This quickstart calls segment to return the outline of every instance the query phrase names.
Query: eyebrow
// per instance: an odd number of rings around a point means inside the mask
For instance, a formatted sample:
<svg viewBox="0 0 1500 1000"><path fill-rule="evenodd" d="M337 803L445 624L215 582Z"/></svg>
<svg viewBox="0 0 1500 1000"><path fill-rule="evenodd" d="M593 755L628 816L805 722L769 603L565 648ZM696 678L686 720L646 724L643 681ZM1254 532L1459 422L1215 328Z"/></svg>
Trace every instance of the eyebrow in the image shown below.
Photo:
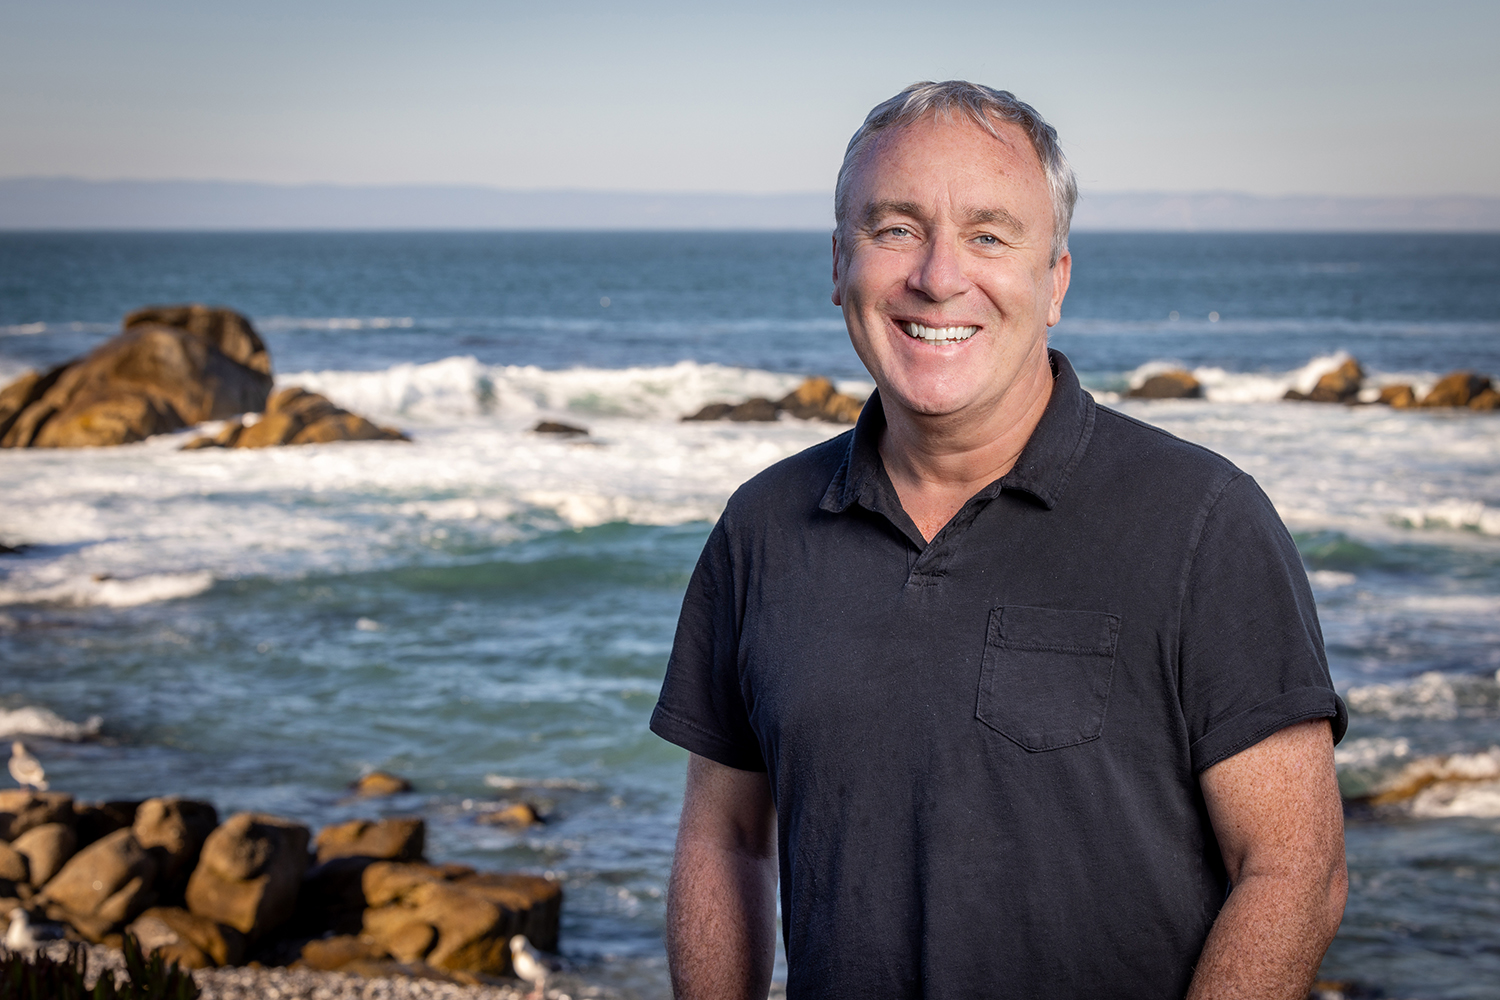
<svg viewBox="0 0 1500 1000"><path fill-rule="evenodd" d="M891 200L883 200L870 203L863 213L862 223L864 228L871 228L881 219L890 215L903 215L919 219L925 214L916 203ZM1026 233L1026 227L1022 221L1004 208L972 209L965 218L969 224L995 224L1008 229L1018 235Z"/></svg>

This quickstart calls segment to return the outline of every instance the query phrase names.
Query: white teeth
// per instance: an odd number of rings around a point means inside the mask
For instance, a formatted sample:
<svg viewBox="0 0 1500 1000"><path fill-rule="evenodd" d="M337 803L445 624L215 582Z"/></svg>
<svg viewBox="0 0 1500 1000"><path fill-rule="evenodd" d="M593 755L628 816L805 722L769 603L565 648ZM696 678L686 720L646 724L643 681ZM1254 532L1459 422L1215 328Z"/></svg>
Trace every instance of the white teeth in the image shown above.
<svg viewBox="0 0 1500 1000"><path fill-rule="evenodd" d="M931 343L954 343L966 340L974 335L978 331L978 326L962 326L938 328L930 328L914 322L905 322L900 325L909 337Z"/></svg>

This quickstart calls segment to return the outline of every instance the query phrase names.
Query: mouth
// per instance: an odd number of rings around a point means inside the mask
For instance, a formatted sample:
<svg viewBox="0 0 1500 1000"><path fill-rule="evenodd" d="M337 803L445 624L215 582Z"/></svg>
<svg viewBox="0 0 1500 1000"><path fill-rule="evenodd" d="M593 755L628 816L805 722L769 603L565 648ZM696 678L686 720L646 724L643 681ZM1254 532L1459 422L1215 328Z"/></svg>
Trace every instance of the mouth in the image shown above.
<svg viewBox="0 0 1500 1000"><path fill-rule="evenodd" d="M930 344L950 344L962 342L970 338L978 331L979 327L973 326L929 327L912 321L905 321L898 324L908 337Z"/></svg>

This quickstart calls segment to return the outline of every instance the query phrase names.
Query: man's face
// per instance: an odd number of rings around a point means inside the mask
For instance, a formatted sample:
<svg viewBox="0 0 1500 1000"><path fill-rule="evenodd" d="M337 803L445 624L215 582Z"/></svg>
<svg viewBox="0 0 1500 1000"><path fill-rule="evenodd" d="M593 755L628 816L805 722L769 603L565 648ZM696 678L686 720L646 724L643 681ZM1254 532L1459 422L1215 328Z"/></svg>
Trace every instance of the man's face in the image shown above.
<svg viewBox="0 0 1500 1000"><path fill-rule="evenodd" d="M1012 388L1047 369L1046 330L1058 321L1070 274L1069 255L1048 267L1053 226L1051 204L1042 167L1023 130L1006 122L998 127L1003 143L970 122L928 119L878 137L864 153L853 174L844 230L834 238L834 303L842 307L854 348L881 390L883 403L927 415L988 415Z"/></svg>

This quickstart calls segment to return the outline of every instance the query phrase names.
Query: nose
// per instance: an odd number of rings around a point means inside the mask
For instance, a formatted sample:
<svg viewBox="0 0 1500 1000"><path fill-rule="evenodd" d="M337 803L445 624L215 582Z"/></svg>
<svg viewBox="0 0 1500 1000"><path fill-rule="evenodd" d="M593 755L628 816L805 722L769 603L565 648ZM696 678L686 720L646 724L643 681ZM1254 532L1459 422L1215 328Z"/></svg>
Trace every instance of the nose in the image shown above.
<svg viewBox="0 0 1500 1000"><path fill-rule="evenodd" d="M951 239L940 237L929 240L907 281L909 288L922 294L933 302L943 302L962 294L968 287L969 283L964 271L960 252Z"/></svg>

